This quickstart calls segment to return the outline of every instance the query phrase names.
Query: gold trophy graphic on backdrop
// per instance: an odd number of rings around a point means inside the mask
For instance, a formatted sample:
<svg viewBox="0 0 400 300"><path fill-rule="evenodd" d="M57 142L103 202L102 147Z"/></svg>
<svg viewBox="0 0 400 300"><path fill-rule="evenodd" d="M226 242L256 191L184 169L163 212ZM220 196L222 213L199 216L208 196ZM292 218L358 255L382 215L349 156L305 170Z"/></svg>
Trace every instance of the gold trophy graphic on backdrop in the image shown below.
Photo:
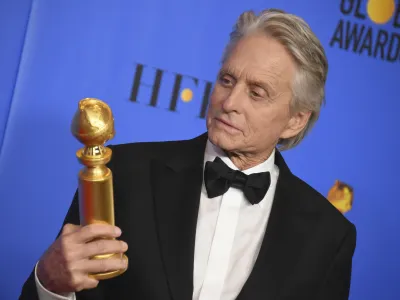
<svg viewBox="0 0 400 300"><path fill-rule="evenodd" d="M105 165L110 161L112 154L112 150L104 145L108 140L113 138L115 133L114 128L114 119L111 110L107 104L100 100L95 98L86 98L79 101L78 107L71 124L71 129L72 133L84 146L75 153L80 163L85 166L79 173L79 199L80 221L82 226L95 223L103 223L115 225L114 212L114 199L112 175L111 170ZM99 280L112 278L124 273L127 269L122 269L111 272L92 274L90 276ZM110 253L110 254L94 256L92 259L106 259L116 256L122 256L124 259L129 260L125 254Z"/></svg>

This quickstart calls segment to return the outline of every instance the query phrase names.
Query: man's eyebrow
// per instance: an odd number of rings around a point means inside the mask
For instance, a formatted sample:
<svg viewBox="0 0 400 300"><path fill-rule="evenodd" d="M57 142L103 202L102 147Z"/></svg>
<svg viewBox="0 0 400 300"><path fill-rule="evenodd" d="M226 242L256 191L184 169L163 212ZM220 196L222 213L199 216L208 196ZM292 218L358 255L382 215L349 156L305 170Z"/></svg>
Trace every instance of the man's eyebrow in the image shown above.
<svg viewBox="0 0 400 300"><path fill-rule="evenodd" d="M234 69L229 67L222 67L218 73L219 75L226 74L233 76L235 76L236 73Z"/></svg>
<svg viewBox="0 0 400 300"><path fill-rule="evenodd" d="M263 81L258 79L253 78L249 78L246 80L249 85L259 86L259 87L270 90L271 89L273 89L271 85L266 82Z"/></svg>
<svg viewBox="0 0 400 300"><path fill-rule="evenodd" d="M247 84L260 87L261 88L262 88L271 96L276 93L276 87L272 84L266 80L261 80L250 75L246 77L246 80Z"/></svg>

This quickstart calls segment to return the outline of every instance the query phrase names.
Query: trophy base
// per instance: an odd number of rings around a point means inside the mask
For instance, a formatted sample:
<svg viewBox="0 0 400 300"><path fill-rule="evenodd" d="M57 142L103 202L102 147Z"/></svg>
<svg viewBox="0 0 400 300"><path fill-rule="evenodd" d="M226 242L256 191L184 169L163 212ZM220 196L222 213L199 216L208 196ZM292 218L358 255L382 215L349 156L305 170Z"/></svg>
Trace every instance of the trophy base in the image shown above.
<svg viewBox="0 0 400 300"><path fill-rule="evenodd" d="M127 269L127 268L124 269L116 270L108 272L100 273L89 274L90 277L95 279L98 280L103 280L113 278L118 276L124 273ZM122 255L122 259L128 261L128 257L124 254L122 254ZM121 255L121 254L114 254L108 257L109 258L116 257ZM95 257L94 259L96 259Z"/></svg>

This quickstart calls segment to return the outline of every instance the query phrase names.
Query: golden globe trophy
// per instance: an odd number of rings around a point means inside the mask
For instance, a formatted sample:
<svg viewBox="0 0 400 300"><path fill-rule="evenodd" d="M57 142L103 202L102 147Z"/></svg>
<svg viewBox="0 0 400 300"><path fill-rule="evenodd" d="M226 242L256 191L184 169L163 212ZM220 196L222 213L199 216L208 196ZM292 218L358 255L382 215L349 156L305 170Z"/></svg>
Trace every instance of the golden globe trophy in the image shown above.
<svg viewBox="0 0 400 300"><path fill-rule="evenodd" d="M114 119L111 110L107 104L100 100L95 98L86 98L79 101L78 107L71 124L71 128L72 134L85 146L76 152L79 162L85 166L79 173L79 188L78 186L79 198L80 224L83 226L90 224L101 223L105 224L115 225L114 212L114 199L112 175L111 170L105 165L110 161L112 154L112 150L104 145L108 140L113 138L115 133L114 128ZM91 277L99 280L113 278L123 273L127 270L124 269L103 273L90 274ZM113 257L117 257L129 260L125 254L113 253L91 257L93 259L108 259Z"/></svg>

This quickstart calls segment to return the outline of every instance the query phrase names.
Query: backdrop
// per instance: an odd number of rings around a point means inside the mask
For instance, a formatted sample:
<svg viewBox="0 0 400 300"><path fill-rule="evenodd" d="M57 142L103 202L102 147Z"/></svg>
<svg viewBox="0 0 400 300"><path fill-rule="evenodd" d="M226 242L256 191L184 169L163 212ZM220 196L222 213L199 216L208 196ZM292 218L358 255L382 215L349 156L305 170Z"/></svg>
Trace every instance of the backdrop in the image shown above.
<svg viewBox="0 0 400 300"><path fill-rule="evenodd" d="M142 1L120 0L58 0L0 0L0 6L0 204L2 243L0 254L0 299L17 299L22 285L43 252L52 242L59 230L76 188L78 171L81 167L75 157L75 151L81 146L70 133L70 124L79 100L85 97L97 97L107 102L113 110L116 124L116 136L110 143L120 143L191 138L205 131L204 115L210 91L219 68L222 51L232 26L241 12L249 9L280 8L303 17L311 26L325 47L330 65L327 88L327 104L316 127L299 147L283 153L293 172L308 182L340 208L339 203L352 203L351 208L342 211L358 228L358 243L355 255L351 300L400 300L400 287L398 283L400 245L397 237L400 229L398 188L399 178L398 132L400 60L400 2L391 0L309 0L305 1L291 0L228 0L150 0Z"/></svg>

